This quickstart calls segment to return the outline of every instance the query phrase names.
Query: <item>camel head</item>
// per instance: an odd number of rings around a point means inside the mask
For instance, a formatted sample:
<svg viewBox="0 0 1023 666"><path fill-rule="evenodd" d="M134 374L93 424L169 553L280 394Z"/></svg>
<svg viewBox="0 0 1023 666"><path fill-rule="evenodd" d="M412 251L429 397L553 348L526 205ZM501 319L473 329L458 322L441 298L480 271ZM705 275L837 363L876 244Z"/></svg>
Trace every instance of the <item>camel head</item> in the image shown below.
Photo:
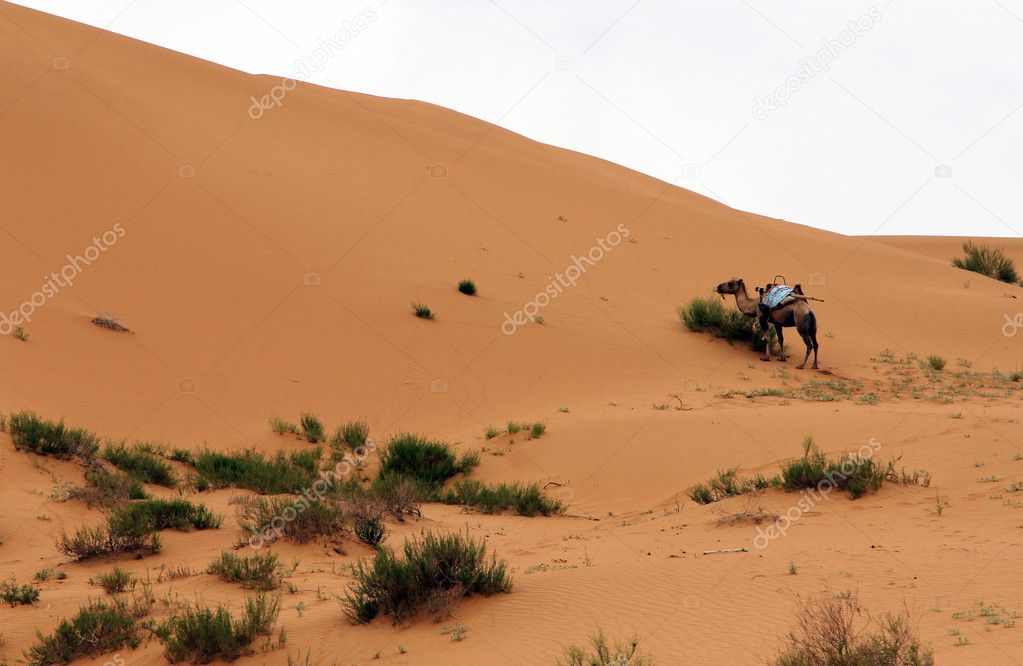
<svg viewBox="0 0 1023 666"><path fill-rule="evenodd" d="M716 293L718 293L724 298L726 294L736 294L744 289L744 281L741 279L733 278L733 279L718 285L715 289Z"/></svg>

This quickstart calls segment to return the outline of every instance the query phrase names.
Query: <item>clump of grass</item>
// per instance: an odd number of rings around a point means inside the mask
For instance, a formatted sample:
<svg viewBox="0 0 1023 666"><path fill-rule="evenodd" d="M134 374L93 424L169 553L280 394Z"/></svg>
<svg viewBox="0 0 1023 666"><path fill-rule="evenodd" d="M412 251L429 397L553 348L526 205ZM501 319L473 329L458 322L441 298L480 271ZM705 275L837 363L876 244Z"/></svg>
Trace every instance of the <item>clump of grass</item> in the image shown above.
<svg viewBox="0 0 1023 666"><path fill-rule="evenodd" d="M146 449L138 445L129 449L123 442L115 446L108 443L103 453L103 457L111 464L143 482L168 487L172 487L176 484L171 466Z"/></svg>
<svg viewBox="0 0 1023 666"><path fill-rule="evenodd" d="M559 500L547 496L536 482L528 485L502 483L497 485L489 485L477 480L464 479L455 483L453 487L439 494L436 498L443 503L475 508L486 514L494 514L513 509L518 515L529 516L541 515L548 516L564 511L564 506Z"/></svg>
<svg viewBox="0 0 1023 666"><path fill-rule="evenodd" d="M484 435L487 440L495 438L501 435L502 431L494 426L488 425L484 430Z"/></svg>
<svg viewBox="0 0 1023 666"><path fill-rule="evenodd" d="M241 583L243 587L258 590L273 590L279 588L283 580L284 572L276 554L270 552L266 552L247 557L240 557L223 550L220 559L211 562L208 567L208 573L219 576L223 581Z"/></svg>
<svg viewBox="0 0 1023 666"><path fill-rule="evenodd" d="M847 454L836 460L829 460L816 446L811 436L804 439L804 456L782 467L782 486L787 490L792 491L807 488L820 488L826 483L837 489L847 491L855 500L867 492L876 492L888 476L893 473L894 461L886 466L879 465L871 458L860 458L852 454Z"/></svg>
<svg viewBox="0 0 1023 666"><path fill-rule="evenodd" d="M116 567L111 571L98 574L92 583L99 585L107 594L121 593L135 588L137 581L130 573Z"/></svg>
<svg viewBox="0 0 1023 666"><path fill-rule="evenodd" d="M339 536L343 530L343 517L341 511L333 503L326 500L314 502L284 496L280 497L262 497L254 498L243 505L240 512L239 526L244 530L268 543L281 538L299 543L307 543L320 537L331 538Z"/></svg>
<svg viewBox="0 0 1023 666"><path fill-rule="evenodd" d="M336 429L335 433L330 442L332 446L338 447L345 446L355 449L365 446L368 440L369 429L366 420L353 420L345 423Z"/></svg>
<svg viewBox="0 0 1023 666"><path fill-rule="evenodd" d="M200 478L215 487L235 487L247 489L263 494L296 493L311 485L317 476L321 451L318 447L286 455L282 450L274 458L266 460L261 453L251 450L227 454L205 450L197 455L196 468Z"/></svg>
<svg viewBox="0 0 1023 666"><path fill-rule="evenodd" d="M120 472L111 471L104 469L91 469L85 473L85 479L86 485L82 487L70 487L67 491L67 498L84 501L89 507L98 506L109 508L126 502L130 500L147 499L148 497L139 479Z"/></svg>
<svg viewBox="0 0 1023 666"><path fill-rule="evenodd" d="M287 434L300 434L299 428L296 424L286 421L276 416L272 416L269 420L271 428L274 432L280 435Z"/></svg>
<svg viewBox="0 0 1023 666"><path fill-rule="evenodd" d="M458 291L463 294L473 296L477 294L477 288L474 282L470 279L462 279L458 284Z"/></svg>
<svg viewBox="0 0 1023 666"><path fill-rule="evenodd" d="M195 459L191 451L179 448L174 448L169 455L170 460L194 466L195 464Z"/></svg>
<svg viewBox="0 0 1023 666"><path fill-rule="evenodd" d="M109 517L109 525L113 534L130 534L143 527L149 532L172 528L180 530L197 529L202 530L220 528L221 516L214 514L203 504L195 504L183 499L149 499L130 503L115 510Z"/></svg>
<svg viewBox="0 0 1023 666"><path fill-rule="evenodd" d="M429 307L421 303L413 303L412 308L414 315L419 318L430 320L434 319L435 315Z"/></svg>
<svg viewBox="0 0 1023 666"><path fill-rule="evenodd" d="M244 614L236 620L224 606L213 609L206 606L197 605L183 609L157 628L157 636L166 644L166 658L173 663L190 660L194 663L207 663L219 659L232 661L254 652L250 645L261 635L269 636L273 633L280 609L280 597L260 594L255 597L247 599Z"/></svg>
<svg viewBox="0 0 1023 666"><path fill-rule="evenodd" d="M546 424L542 422L537 421L529 425L529 439L535 439L539 437L545 433L546 429Z"/></svg>
<svg viewBox="0 0 1023 666"><path fill-rule="evenodd" d="M755 325L757 320L753 317L749 317L736 310L726 308L720 300L713 298L694 297L685 305L678 308L678 314L681 321L691 332L711 332L714 336L730 341L739 340L754 341L756 337Z"/></svg>
<svg viewBox="0 0 1023 666"><path fill-rule="evenodd" d="M718 501L727 497L738 496L757 490L761 490L778 483L778 479L768 479L759 474L752 477L740 477L737 468L731 468L726 470L719 471L715 477L704 483L697 484L690 493L690 498L700 504L706 504Z"/></svg>
<svg viewBox="0 0 1023 666"><path fill-rule="evenodd" d="M800 601L796 612L796 626L788 635L787 644L773 661L773 666L857 666L861 664L873 666L933 666L933 652L920 641L907 613L882 615L876 622L861 608L854 594L836 596L828 595Z"/></svg>
<svg viewBox="0 0 1023 666"><path fill-rule="evenodd" d="M403 559L386 547L379 549L372 561L361 561L352 567L354 581L345 602L346 612L351 622L368 623L380 614L390 616L395 623L405 622L426 610L435 611L443 610L453 598L477 594L488 595L509 591L511 586L506 564L492 555L488 560L485 543L459 533L440 535L427 532L418 540L405 541Z"/></svg>
<svg viewBox="0 0 1023 666"><path fill-rule="evenodd" d="M59 551L80 561L105 556L129 552L141 556L158 552L162 547L158 536L140 529L134 534L114 534L104 525L94 527L83 527L76 531L74 535L68 535L65 531L57 540L57 547Z"/></svg>
<svg viewBox="0 0 1023 666"><path fill-rule="evenodd" d="M931 354L926 358L926 366L936 371L940 371L944 369L947 363L946 359L940 356Z"/></svg>
<svg viewBox="0 0 1023 666"><path fill-rule="evenodd" d="M325 429L323 423L314 415L310 413L302 413L300 419L300 423L302 434L308 442L313 443L324 441L325 437Z"/></svg>
<svg viewBox="0 0 1023 666"><path fill-rule="evenodd" d="M27 342L29 338L29 334L25 330L23 326L17 326L15 329L13 334L16 339L23 342Z"/></svg>
<svg viewBox="0 0 1023 666"><path fill-rule="evenodd" d="M509 421L506 427L508 434L515 434L519 432L523 429L523 425L517 422L513 421Z"/></svg>
<svg viewBox="0 0 1023 666"><path fill-rule="evenodd" d="M479 456L467 458L463 456L462 460L458 461L449 445L442 442L429 440L417 435L406 433L392 438L380 456L380 476L395 475L403 476L419 482L429 487L438 487L457 473L472 471L470 465L478 464Z"/></svg>
<svg viewBox="0 0 1023 666"><path fill-rule="evenodd" d="M628 643L616 642L611 646L602 631L598 630L597 634L592 637L589 648L585 649L575 645L569 647L564 650L564 661L558 660L558 666L653 666L654 662L651 658L637 653L640 638L634 636Z"/></svg>
<svg viewBox="0 0 1023 666"><path fill-rule="evenodd" d="M958 268L978 273L1009 284L1020 284L1020 277L1012 260L1005 256L1002 250L976 244L971 241L965 241L962 246L964 256L953 258L952 265Z"/></svg>
<svg viewBox="0 0 1023 666"><path fill-rule="evenodd" d="M39 588L31 584L17 585L14 579L13 578L0 584L0 600L13 606L22 605L29 605L38 600L40 592Z"/></svg>
<svg viewBox="0 0 1023 666"><path fill-rule="evenodd" d="M386 510L382 502L374 498L362 497L352 500L349 504L349 513L353 520L353 531L359 539L370 546L377 547L386 539L387 533L384 517Z"/></svg>
<svg viewBox="0 0 1023 666"><path fill-rule="evenodd" d="M55 422L46 420L31 411L20 411L10 415L8 428L16 449L26 449L40 455L48 455L66 459L75 456L87 461L94 459L99 447L99 438L88 430L67 428L62 421Z"/></svg>
<svg viewBox="0 0 1023 666"><path fill-rule="evenodd" d="M73 618L63 620L51 635L44 635L38 632L35 644L26 652L26 657L32 666L43 666L69 663L74 660L113 652L126 646L134 648L140 644L140 624L138 620L146 614L151 604L151 597L141 600L135 599L130 603L125 599L93 601L81 608Z"/></svg>

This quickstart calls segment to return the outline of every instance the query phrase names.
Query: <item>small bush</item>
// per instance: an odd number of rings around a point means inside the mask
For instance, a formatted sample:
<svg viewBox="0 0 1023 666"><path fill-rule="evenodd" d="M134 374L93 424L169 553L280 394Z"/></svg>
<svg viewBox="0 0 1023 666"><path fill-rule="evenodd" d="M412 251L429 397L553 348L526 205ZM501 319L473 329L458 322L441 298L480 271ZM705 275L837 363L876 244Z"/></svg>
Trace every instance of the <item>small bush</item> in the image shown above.
<svg viewBox="0 0 1023 666"><path fill-rule="evenodd" d="M187 530L191 528L202 530L220 528L221 516L211 513L204 504L195 505L185 499L150 499L131 503L115 510L109 518L110 531L113 535L134 533L140 529L150 532L173 528L180 530Z"/></svg>
<svg viewBox="0 0 1023 666"><path fill-rule="evenodd" d="M1020 284L1020 278L1012 260L1005 256L1003 250L975 244L971 241L965 241L962 246L965 256L952 259L952 266L978 273L1009 284Z"/></svg>
<svg viewBox="0 0 1023 666"><path fill-rule="evenodd" d="M112 571L98 574L93 584L99 585L107 594L121 593L135 588L137 581L130 573L123 570L116 566Z"/></svg>
<svg viewBox="0 0 1023 666"><path fill-rule="evenodd" d="M228 454L209 451L202 451L197 455L196 469L200 477L214 487L235 487L247 489L263 494L297 493L311 485L317 477L319 461L322 453L318 447L307 451L296 452L289 455L279 451L274 459L266 460L261 453L251 450Z"/></svg>
<svg viewBox="0 0 1023 666"><path fill-rule="evenodd" d="M10 415L8 427L16 449L26 449L40 455L50 455L60 458L68 458L76 456L86 461L94 458L99 448L99 438L85 429L68 429L62 421L56 422L44 420L32 411L21 411Z"/></svg>
<svg viewBox="0 0 1023 666"><path fill-rule="evenodd" d="M718 299L710 298L694 297L687 304L678 308L678 313L680 320L689 330L694 332L713 331L720 329L726 310L722 302Z"/></svg>
<svg viewBox="0 0 1023 666"><path fill-rule="evenodd" d="M207 568L208 573L219 576L223 581L241 583L243 587L263 591L278 589L283 581L283 570L276 554L267 552L248 557L240 557L224 550L219 560L214 560Z"/></svg>
<svg viewBox="0 0 1023 666"><path fill-rule="evenodd" d="M529 425L529 439L535 439L539 437L545 433L546 429L545 423L541 422L535 422Z"/></svg>
<svg viewBox="0 0 1023 666"><path fill-rule="evenodd" d="M404 522L406 517L422 517L420 508L428 493L421 483L400 474L386 474L374 480L369 491L371 496L379 500L387 512L397 521Z"/></svg>
<svg viewBox="0 0 1023 666"><path fill-rule="evenodd" d="M804 457L782 466L782 485L788 492L808 488L821 488L825 482L836 489L848 491L852 499L857 499L867 492L876 492L881 486L883 482L893 471L894 461L883 467L871 458L860 458L853 454L847 454L836 460L829 460L815 445L812 438L808 437L804 440Z"/></svg>
<svg viewBox="0 0 1023 666"><path fill-rule="evenodd" d="M943 370L947 362L944 358L937 355L932 354L927 357L926 361L926 365L932 369L938 371Z"/></svg>
<svg viewBox="0 0 1023 666"><path fill-rule="evenodd" d="M37 632L36 642L25 654L32 666L47 666L51 664L65 664L77 659L113 652L126 646L134 648L140 644L140 628L137 621L148 609L147 605L131 604L124 600L109 601L95 601L82 608L73 618L63 620L53 633L47 636Z"/></svg>
<svg viewBox="0 0 1023 666"><path fill-rule="evenodd" d="M85 473L86 486L82 487L71 487L66 494L68 498L84 501L89 507L98 506L107 508L121 504L131 500L144 499L148 498L139 479L120 472L115 472L102 469L92 469Z"/></svg>
<svg viewBox="0 0 1023 666"><path fill-rule="evenodd" d="M386 539L387 530L383 520L384 509L373 504L366 504L353 513L353 531L359 539L370 546L377 547Z"/></svg>
<svg viewBox="0 0 1023 666"><path fill-rule="evenodd" d="M288 434L300 434L298 426L293 423L285 421L277 416L274 416L269 419L272 430L279 435Z"/></svg>
<svg viewBox="0 0 1023 666"><path fill-rule="evenodd" d="M706 483L697 484L690 493L690 498L700 504L708 504L729 497L742 495L757 490L761 490L776 484L777 479L768 479L759 474L752 477L739 477L737 468L731 468L727 470L719 471L715 477Z"/></svg>
<svg viewBox="0 0 1023 666"><path fill-rule="evenodd" d="M40 592L39 588L30 584L18 586L13 578L0 584L0 600L13 606L22 605L29 605L38 600Z"/></svg>
<svg viewBox="0 0 1023 666"><path fill-rule="evenodd" d="M368 440L368 423L364 420L348 421L340 427L336 429L335 433L330 442L333 446L338 447L345 445L353 449L365 446Z"/></svg>
<svg viewBox="0 0 1023 666"><path fill-rule="evenodd" d="M323 423L314 415L310 413L302 413L300 420L302 434L309 443L316 443L325 440L325 431Z"/></svg>
<svg viewBox="0 0 1023 666"><path fill-rule="evenodd" d="M598 631L598 634L592 637L590 650L586 650L574 645L564 650L565 661L558 660L558 666L653 666L653 662L650 658L637 654L639 641L638 637L633 637L627 644L616 642L613 647L609 645L602 631Z"/></svg>
<svg viewBox="0 0 1023 666"><path fill-rule="evenodd" d="M515 434L519 432L523 429L524 425L514 421L509 421L506 427L508 434Z"/></svg>
<svg viewBox="0 0 1023 666"><path fill-rule="evenodd" d="M419 318L430 320L434 319L434 314L429 307L421 303L413 303L412 308L414 315Z"/></svg>
<svg viewBox="0 0 1023 666"><path fill-rule="evenodd" d="M166 658L173 663L190 660L194 663L207 663L219 659L230 661L255 652L250 646L259 636L272 634L279 614L280 606L279 597L271 597L261 594L246 600L245 614L236 620L223 606L216 609L198 605L186 608L169 619L158 628L157 635L166 644Z"/></svg>
<svg viewBox="0 0 1023 666"><path fill-rule="evenodd" d="M103 453L103 457L116 467L145 483L155 484L167 487L174 487L175 481L171 466L158 458L151 452L137 445L130 450L123 442L115 447L108 443Z"/></svg>
<svg viewBox="0 0 1023 666"><path fill-rule="evenodd" d="M405 541L403 560L387 547L381 548L371 562L361 561L352 567L354 582L345 603L347 616L354 622L368 622L382 613L398 623L408 620L425 610L437 611L443 609L452 597L480 594L487 595L511 590L506 564L492 556L488 561L485 544L460 534L438 535L427 532L418 540Z"/></svg>
<svg viewBox="0 0 1023 666"><path fill-rule="evenodd" d="M417 435L403 434L392 439L380 457L380 476L393 475L405 476L431 487L439 486L457 473L464 470L459 466L449 445L442 442L428 440Z"/></svg>
<svg viewBox="0 0 1023 666"><path fill-rule="evenodd" d="M319 537L332 538L340 535L343 530L343 517L339 508L327 500L315 502L286 497L255 498L243 506L239 523L242 529L269 542L282 538L300 543L307 543Z"/></svg>
<svg viewBox="0 0 1023 666"><path fill-rule="evenodd" d="M466 479L455 482L453 487L438 495L437 499L443 503L475 508L486 514L498 513L512 509L519 515L528 516L542 515L548 516L562 512L565 508L559 500L548 497L536 483L523 486L517 483L492 486L474 479Z"/></svg>
<svg viewBox="0 0 1023 666"><path fill-rule="evenodd" d="M458 291L463 294L473 296L477 294L477 288L474 282L470 279L462 279L458 284Z"/></svg>
<svg viewBox="0 0 1023 666"><path fill-rule="evenodd" d="M861 609L854 595L846 595L838 598L829 595L800 602L796 612L796 628L788 634L788 643L772 663L777 666L932 666L934 662L933 653L918 638L907 614L885 614L876 623ZM876 625L875 631L870 632L872 625Z"/></svg>
<svg viewBox="0 0 1023 666"><path fill-rule="evenodd" d="M170 460L194 466L195 464L195 459L191 451L179 448L174 448L169 456Z"/></svg>
<svg viewBox="0 0 1023 666"><path fill-rule="evenodd" d="M489 440L497 437L503 434L501 430L493 426L487 426L484 431L485 438Z"/></svg>

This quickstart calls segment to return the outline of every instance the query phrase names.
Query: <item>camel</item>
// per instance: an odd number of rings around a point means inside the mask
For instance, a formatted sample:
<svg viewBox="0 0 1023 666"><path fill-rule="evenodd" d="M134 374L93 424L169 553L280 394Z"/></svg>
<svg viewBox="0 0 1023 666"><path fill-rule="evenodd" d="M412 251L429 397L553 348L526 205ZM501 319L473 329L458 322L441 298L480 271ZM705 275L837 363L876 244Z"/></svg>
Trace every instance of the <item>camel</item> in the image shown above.
<svg viewBox="0 0 1023 666"><path fill-rule="evenodd" d="M774 324L779 346L779 361L787 361L784 351L783 327L795 327L806 346L806 354L798 369L803 369L812 351L814 356L811 369L818 369L818 343L816 338L817 328L816 316L805 299L795 299L794 301L782 304L770 312L770 323ZM715 291L723 296L730 293L735 296L737 307L746 317L759 317L761 328L765 333L768 329L767 316L763 315L758 308L760 300L749 296L744 281L740 279L732 279L717 286ZM768 343L762 360L770 362L770 347ZM802 295L801 285L795 285L794 293Z"/></svg>

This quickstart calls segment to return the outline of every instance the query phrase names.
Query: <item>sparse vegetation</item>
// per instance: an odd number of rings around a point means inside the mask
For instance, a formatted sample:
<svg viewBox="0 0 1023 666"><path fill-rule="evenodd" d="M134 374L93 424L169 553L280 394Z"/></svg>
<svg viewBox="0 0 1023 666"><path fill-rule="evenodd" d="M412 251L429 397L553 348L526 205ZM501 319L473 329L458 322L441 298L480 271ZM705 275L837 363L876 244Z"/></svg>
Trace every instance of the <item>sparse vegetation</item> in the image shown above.
<svg viewBox="0 0 1023 666"><path fill-rule="evenodd" d="M934 662L932 651L921 643L906 613L884 615L874 622L859 605L854 594L838 596L826 595L800 601L796 611L796 627L788 636L788 642L772 663L776 666L931 666Z"/></svg>
<svg viewBox="0 0 1023 666"><path fill-rule="evenodd" d="M463 294L473 296L477 294L477 288L474 282L470 279L462 279L458 284L458 291Z"/></svg>
<svg viewBox="0 0 1023 666"><path fill-rule="evenodd" d="M489 424L484 431L485 438L489 440L497 437L503 434L501 430Z"/></svg>
<svg viewBox="0 0 1023 666"><path fill-rule="evenodd" d="M12 606L23 605L29 605L38 600L40 592L39 588L31 584L17 585L13 577L10 580L0 583L0 600Z"/></svg>
<svg viewBox="0 0 1023 666"><path fill-rule="evenodd" d="M321 451L318 447L285 455L284 451L279 451L274 458L266 460L261 453L251 450L227 454L207 450L199 453L195 466L200 477L214 487L235 487L247 489L263 494L296 493L309 486L317 477Z"/></svg>
<svg viewBox="0 0 1023 666"><path fill-rule="evenodd" d="M429 307L421 303L413 303L412 308L413 312L416 317L428 320L434 319L434 314Z"/></svg>
<svg viewBox="0 0 1023 666"><path fill-rule="evenodd" d="M450 446L442 442L428 440L420 436L406 433L392 438L387 447L380 455L380 476L396 475L410 478L431 488L438 487L457 473L468 473L479 461L479 455L463 455L462 460L457 460Z"/></svg>
<svg viewBox="0 0 1023 666"><path fill-rule="evenodd" d="M548 516L562 512L565 508L560 501L546 495L536 483L524 486L518 483L508 484L489 485L474 479L464 479L456 482L453 487L439 494L438 498L441 502L475 508L486 514L492 514L514 509L518 515L529 516L541 515Z"/></svg>
<svg viewBox="0 0 1023 666"><path fill-rule="evenodd" d="M369 431L367 422L364 420L353 420L345 423L336 429L334 436L330 440L331 445L337 447L347 446L354 449L365 446L368 440Z"/></svg>
<svg viewBox="0 0 1023 666"><path fill-rule="evenodd" d="M727 497L742 495L756 490L760 490L778 484L778 479L768 479L759 474L752 477L739 477L737 467L718 472L709 482L697 484L690 493L690 498L700 504L706 504L718 501Z"/></svg>
<svg viewBox="0 0 1023 666"><path fill-rule="evenodd" d="M927 357L926 361L926 365L932 369L936 371L940 371L944 369L947 363L946 359L940 356L931 354Z"/></svg>
<svg viewBox="0 0 1023 666"><path fill-rule="evenodd" d="M268 551L247 557L239 557L228 551L223 551L220 558L211 562L208 567L208 573L219 576L223 581L240 583L246 588L266 591L278 589L283 581L284 572L276 554Z"/></svg>
<svg viewBox="0 0 1023 666"><path fill-rule="evenodd" d="M1002 250L976 244L971 241L965 241L962 246L964 256L953 258L952 265L958 268L978 273L1006 283L1019 285L1021 281L1013 261L1004 255Z"/></svg>
<svg viewBox="0 0 1023 666"><path fill-rule="evenodd" d="M488 559L485 545L459 533L440 535L427 532L418 540L405 541L403 559L386 547L380 548L372 561L361 561L352 567L354 581L345 602L347 616L354 622L369 622L380 614L390 616L395 623L405 622L426 610L436 612L444 610L455 598L477 594L488 595L511 590L511 583L505 563L492 556Z"/></svg>
<svg viewBox="0 0 1023 666"><path fill-rule="evenodd" d="M261 594L246 600L244 614L236 620L224 606L213 609L198 604L183 609L157 628L157 636L166 644L166 658L173 663L188 659L195 663L207 663L219 659L231 661L254 652L250 645L261 635L268 636L272 634L279 615L280 597ZM282 634L279 646L284 642Z"/></svg>
<svg viewBox="0 0 1023 666"><path fill-rule="evenodd" d="M72 429L65 426L62 420L57 422L47 421L31 411L20 411L10 415L8 426L15 448L28 450L40 455L46 455L62 458L78 457L87 461L94 458L99 448L99 437L84 429Z"/></svg>
<svg viewBox="0 0 1023 666"><path fill-rule="evenodd" d="M81 487L70 486L66 492L66 498L84 501L89 507L98 506L107 508L122 504L128 501L148 498L139 479L120 472L97 468L88 470L85 474L85 486Z"/></svg>
<svg viewBox="0 0 1023 666"><path fill-rule="evenodd" d="M299 427L295 424L284 420L276 416L272 416L269 420L272 431L280 435L287 434L291 434L300 435Z"/></svg>
<svg viewBox="0 0 1023 666"><path fill-rule="evenodd" d="M559 659L558 666L653 666L654 662L651 658L637 653L639 642L638 637L633 637L628 643L616 642L610 645L602 630L591 638L589 649L585 649L574 645L564 649L564 661Z"/></svg>
<svg viewBox="0 0 1023 666"><path fill-rule="evenodd" d="M374 498L361 497L349 502L349 513L353 520L353 531L359 539L370 546L377 547L384 541L387 535L387 531L384 521L386 510L382 502Z"/></svg>
<svg viewBox="0 0 1023 666"><path fill-rule="evenodd" d="M343 530L343 517L338 507L329 500L310 502L304 499L298 500L292 497L281 496L279 497L259 497L251 499L242 506L239 524L242 529L269 542L282 538L299 543L307 543L320 537L331 538L339 536Z"/></svg>
<svg viewBox="0 0 1023 666"><path fill-rule="evenodd" d="M160 459L149 450L137 444L130 449L123 442L115 446L108 443L104 449L103 456L111 464L143 482L169 487L173 487L175 483L173 472L170 465Z"/></svg>
<svg viewBox="0 0 1023 666"><path fill-rule="evenodd" d="M836 489L848 491L855 500L867 492L876 492L893 469L894 462L883 468L870 457L861 458L853 454L845 454L841 459L829 460L816 446L811 436L804 439L804 456L782 467L782 485L788 492L808 488L819 488L826 482Z"/></svg>

